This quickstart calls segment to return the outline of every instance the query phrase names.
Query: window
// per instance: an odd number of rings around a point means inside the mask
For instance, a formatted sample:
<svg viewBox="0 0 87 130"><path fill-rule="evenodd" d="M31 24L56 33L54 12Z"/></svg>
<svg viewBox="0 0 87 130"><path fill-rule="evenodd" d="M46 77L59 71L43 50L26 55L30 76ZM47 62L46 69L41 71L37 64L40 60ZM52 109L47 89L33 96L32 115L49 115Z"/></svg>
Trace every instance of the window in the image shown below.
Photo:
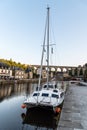
<svg viewBox="0 0 87 130"><path fill-rule="evenodd" d="M59 90L54 89L56 90L54 90L52 91L57 93L58 91Z"/></svg>
<svg viewBox="0 0 87 130"><path fill-rule="evenodd" d="M34 93L33 96L39 96L39 93Z"/></svg>
<svg viewBox="0 0 87 130"><path fill-rule="evenodd" d="M47 93L42 93L42 96L47 97L50 95Z"/></svg>
<svg viewBox="0 0 87 130"><path fill-rule="evenodd" d="M44 88L47 88L47 85L44 85Z"/></svg>
<svg viewBox="0 0 87 130"><path fill-rule="evenodd" d="M55 94L52 94L52 97L55 98L59 98L59 96Z"/></svg>

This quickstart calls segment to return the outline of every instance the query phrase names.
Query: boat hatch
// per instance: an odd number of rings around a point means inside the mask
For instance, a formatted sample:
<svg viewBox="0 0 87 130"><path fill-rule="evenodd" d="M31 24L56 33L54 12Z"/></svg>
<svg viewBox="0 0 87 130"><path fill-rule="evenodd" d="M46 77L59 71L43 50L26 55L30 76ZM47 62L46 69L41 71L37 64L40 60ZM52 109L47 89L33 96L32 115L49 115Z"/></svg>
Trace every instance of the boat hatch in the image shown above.
<svg viewBox="0 0 87 130"><path fill-rule="evenodd" d="M52 94L52 97L55 98L59 98L59 96L55 94Z"/></svg>
<svg viewBox="0 0 87 130"><path fill-rule="evenodd" d="M42 96L47 97L50 95L47 93L42 93Z"/></svg>
<svg viewBox="0 0 87 130"><path fill-rule="evenodd" d="M33 96L39 96L39 93L34 93Z"/></svg>

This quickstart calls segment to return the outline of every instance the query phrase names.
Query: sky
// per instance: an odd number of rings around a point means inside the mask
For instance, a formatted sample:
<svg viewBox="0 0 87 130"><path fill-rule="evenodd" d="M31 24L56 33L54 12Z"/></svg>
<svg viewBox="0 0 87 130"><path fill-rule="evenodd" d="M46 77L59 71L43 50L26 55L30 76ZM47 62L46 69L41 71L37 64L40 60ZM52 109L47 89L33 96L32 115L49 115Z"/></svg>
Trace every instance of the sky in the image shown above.
<svg viewBox="0 0 87 130"><path fill-rule="evenodd" d="M86 62L87 64L87 0L0 0L0 59L5 59L9 60L12 59L13 61L20 62L20 63L33 65L40 64L42 47L43 42L45 25L47 12L47 6L51 7L50 8L50 25L52 29L50 37L52 44L56 44L54 47L54 56L51 56L52 64L62 66L76 66L81 65L83 66Z"/></svg>

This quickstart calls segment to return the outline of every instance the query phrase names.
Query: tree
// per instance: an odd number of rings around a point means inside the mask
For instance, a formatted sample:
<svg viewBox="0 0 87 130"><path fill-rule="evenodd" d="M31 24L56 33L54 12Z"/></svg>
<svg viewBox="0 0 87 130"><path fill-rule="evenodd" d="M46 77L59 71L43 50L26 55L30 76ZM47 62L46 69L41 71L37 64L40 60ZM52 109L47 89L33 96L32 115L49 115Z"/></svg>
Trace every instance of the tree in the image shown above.
<svg viewBox="0 0 87 130"><path fill-rule="evenodd" d="M75 72L74 76L77 76L78 74L78 70L79 69L75 68Z"/></svg>
<svg viewBox="0 0 87 130"><path fill-rule="evenodd" d="M81 67L79 74L81 77L83 75L83 71Z"/></svg>
<svg viewBox="0 0 87 130"><path fill-rule="evenodd" d="M87 69L86 67L84 74L84 81L87 81Z"/></svg>
<svg viewBox="0 0 87 130"><path fill-rule="evenodd" d="M69 75L72 76L72 70L69 70Z"/></svg>

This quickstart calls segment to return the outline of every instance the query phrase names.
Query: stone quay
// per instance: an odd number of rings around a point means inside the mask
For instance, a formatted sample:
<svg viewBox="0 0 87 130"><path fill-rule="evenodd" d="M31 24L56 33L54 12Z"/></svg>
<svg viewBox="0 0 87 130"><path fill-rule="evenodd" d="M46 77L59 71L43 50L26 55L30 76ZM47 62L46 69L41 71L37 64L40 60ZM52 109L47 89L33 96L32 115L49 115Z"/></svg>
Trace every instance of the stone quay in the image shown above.
<svg viewBox="0 0 87 130"><path fill-rule="evenodd" d="M82 86L78 85L73 84L69 86L67 92L66 90L65 98L62 110L60 117L60 120L59 121L57 130L87 130L87 85Z"/></svg>

